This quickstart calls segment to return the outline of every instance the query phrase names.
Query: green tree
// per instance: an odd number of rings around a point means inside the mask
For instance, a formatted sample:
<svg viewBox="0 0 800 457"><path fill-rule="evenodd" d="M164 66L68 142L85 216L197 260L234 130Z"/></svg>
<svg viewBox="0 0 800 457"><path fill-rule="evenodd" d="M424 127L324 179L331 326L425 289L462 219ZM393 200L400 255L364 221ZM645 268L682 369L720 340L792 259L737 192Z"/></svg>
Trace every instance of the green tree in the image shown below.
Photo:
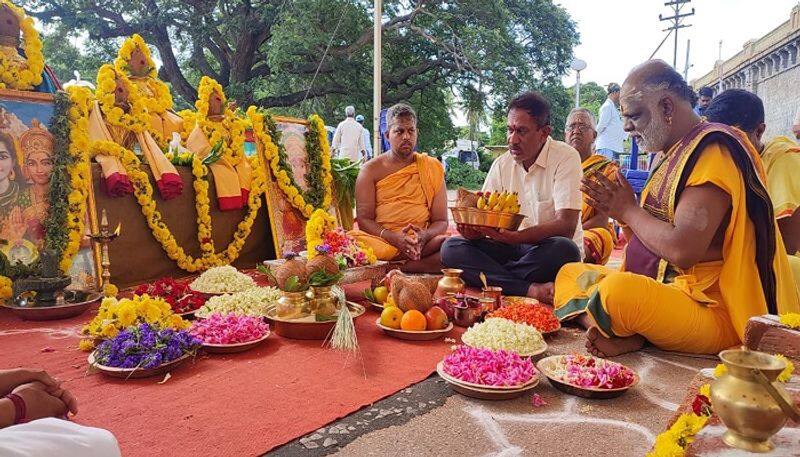
<svg viewBox="0 0 800 457"><path fill-rule="evenodd" d="M585 84L581 84L580 99L580 106L589 110L597 117L601 106L607 97L606 89L602 87L595 82L589 82ZM575 87L572 86L566 89L570 99L574 101L575 93Z"/></svg>
<svg viewBox="0 0 800 457"><path fill-rule="evenodd" d="M161 64L159 76L170 84L176 96L191 104L196 98L196 85L201 75L213 76L240 105L256 104L286 114L304 115L314 111L331 120L342 118L342 107L352 103L360 113L371 113L372 37L371 3L359 0L121 0L21 0L21 4L43 22L73 35L89 36L82 47L94 50L76 58L76 63L107 46L118 47L122 38L139 32L154 49ZM437 115L428 115L430 131L435 131L439 141L453 134L437 103L448 98L446 91L461 93L468 87L484 87L496 100L505 100L526 87L553 85L565 73L578 37L574 23L563 8L548 0L388 0L384 2L383 45L383 100L386 106L399 101L418 101L417 109L424 107Z"/></svg>

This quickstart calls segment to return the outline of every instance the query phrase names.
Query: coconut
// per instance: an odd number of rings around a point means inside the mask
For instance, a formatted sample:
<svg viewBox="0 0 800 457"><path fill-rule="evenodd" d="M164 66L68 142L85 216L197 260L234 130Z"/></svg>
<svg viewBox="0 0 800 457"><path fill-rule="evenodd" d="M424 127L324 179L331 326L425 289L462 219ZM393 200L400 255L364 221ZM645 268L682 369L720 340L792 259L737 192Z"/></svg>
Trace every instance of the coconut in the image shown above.
<svg viewBox="0 0 800 457"><path fill-rule="evenodd" d="M427 286L421 283L408 281L404 286L400 292L397 304L403 312L414 309L424 314L432 305L432 296Z"/></svg>
<svg viewBox="0 0 800 457"><path fill-rule="evenodd" d="M390 290L393 301L395 304L399 305L400 301L399 300L401 290L402 290L409 281L407 277L401 273L397 272L391 278L389 285Z"/></svg>
<svg viewBox="0 0 800 457"><path fill-rule="evenodd" d="M477 194L469 191L463 188L459 188L457 191L457 200L456 207L471 207L476 208L479 198Z"/></svg>
<svg viewBox="0 0 800 457"><path fill-rule="evenodd" d="M339 266L333 258L327 255L322 254L318 254L306 262L306 272L308 276L318 271L323 271L330 275L334 275L340 272Z"/></svg>
<svg viewBox="0 0 800 457"><path fill-rule="evenodd" d="M296 276L299 284L303 284L307 282L306 262L298 257L296 254L289 254L285 256L286 261L275 269L275 276L278 288L285 290L286 281L293 276Z"/></svg>

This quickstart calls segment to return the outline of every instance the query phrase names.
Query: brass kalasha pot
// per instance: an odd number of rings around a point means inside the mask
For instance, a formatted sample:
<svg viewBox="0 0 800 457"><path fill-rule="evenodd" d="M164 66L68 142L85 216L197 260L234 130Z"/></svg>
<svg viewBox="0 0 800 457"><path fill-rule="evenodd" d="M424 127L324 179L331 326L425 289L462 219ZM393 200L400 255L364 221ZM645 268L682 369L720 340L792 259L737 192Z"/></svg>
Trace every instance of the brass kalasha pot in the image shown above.
<svg viewBox="0 0 800 457"><path fill-rule="evenodd" d="M466 286L464 281L460 276L464 271L460 269L443 269L442 272L444 275L438 282L436 291L434 295L436 299L457 294L460 294L464 292Z"/></svg>
<svg viewBox="0 0 800 457"><path fill-rule="evenodd" d="M313 297L311 301L311 313L316 315L327 316L333 316L340 307L341 305L333 291L333 286L328 286L320 287L312 286Z"/></svg>
<svg viewBox="0 0 800 457"><path fill-rule="evenodd" d="M277 317L285 319L292 319L305 317L311 314L309 309L311 302L309 295L307 291L295 292L291 292L281 291L281 296L278 300L276 307L276 313Z"/></svg>
<svg viewBox="0 0 800 457"><path fill-rule="evenodd" d="M792 404L791 398L776 379L786 367L786 362L766 353L750 350L744 347L740 349L722 351L719 355L728 371L711 383L711 407L728 429L723 436L723 441L729 446L753 452L769 452L774 446L769 439L784 426L788 416L800 421L800 414Z"/></svg>

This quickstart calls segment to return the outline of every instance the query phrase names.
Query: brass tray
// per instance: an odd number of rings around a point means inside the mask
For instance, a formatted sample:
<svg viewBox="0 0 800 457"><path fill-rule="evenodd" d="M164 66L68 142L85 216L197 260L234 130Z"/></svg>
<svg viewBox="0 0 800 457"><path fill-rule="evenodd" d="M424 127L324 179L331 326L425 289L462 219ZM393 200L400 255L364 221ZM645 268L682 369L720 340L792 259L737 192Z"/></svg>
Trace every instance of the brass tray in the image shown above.
<svg viewBox="0 0 800 457"><path fill-rule="evenodd" d="M28 307L22 307L7 303L3 303L2 306L11 310L15 315L23 320L32 321L44 321L64 319L78 316L82 314L93 305L98 303L102 298L101 293L92 293L87 295L84 301L57 306L39 307L34 306Z"/></svg>
<svg viewBox="0 0 800 457"><path fill-rule="evenodd" d="M87 358L89 365L104 374L111 377L126 379L136 379L163 375L179 365L188 358L195 354L187 353L176 359L151 369L137 368L126 368L110 367L98 364L95 358L94 350Z"/></svg>
<svg viewBox="0 0 800 457"><path fill-rule="evenodd" d="M438 339L444 336L453 329L453 323L449 322L447 327L443 329L435 330L412 331L408 330L396 329L384 326L380 324L380 317L376 321L377 327L381 329L386 334L395 338L412 341L428 341Z"/></svg>
<svg viewBox="0 0 800 457"><path fill-rule="evenodd" d="M470 207L450 207L453 217L454 222L461 225L497 228L516 231L526 216L519 214L488 211Z"/></svg>
<svg viewBox="0 0 800 457"><path fill-rule="evenodd" d="M271 329L278 335L284 338L306 340L325 340L329 335L336 324L336 320L322 322L306 321L280 318L276 316L276 309L272 308L267 313L266 320L270 323ZM364 306L354 302L347 302L348 307L354 320L364 314L366 310Z"/></svg>
<svg viewBox="0 0 800 457"><path fill-rule="evenodd" d="M559 379L553 372L552 366L562 355L557 355L544 358L537 363L537 368L549 381L555 388L569 394L585 398L596 399L607 399L619 397L632 388L638 383L640 379L637 373L631 369L634 375L633 381L629 386L612 389L608 389L593 387L579 387Z"/></svg>

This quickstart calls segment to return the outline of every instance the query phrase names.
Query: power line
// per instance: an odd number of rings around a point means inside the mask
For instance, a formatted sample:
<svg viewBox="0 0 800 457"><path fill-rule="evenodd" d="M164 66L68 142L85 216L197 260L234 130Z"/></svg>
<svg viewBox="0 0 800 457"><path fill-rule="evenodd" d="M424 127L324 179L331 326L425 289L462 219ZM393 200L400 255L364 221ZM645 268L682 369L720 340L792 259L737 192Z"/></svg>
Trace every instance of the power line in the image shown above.
<svg viewBox="0 0 800 457"><path fill-rule="evenodd" d="M659 21L671 21L671 26L663 30L674 32L674 47L673 68L677 69L678 32L678 29L690 27L691 25L682 23L684 18L691 16L695 14L695 10L693 7L690 12L681 14L682 7L691 2L691 0L672 0L664 3L664 5L672 8L674 15L665 17L659 13Z"/></svg>

